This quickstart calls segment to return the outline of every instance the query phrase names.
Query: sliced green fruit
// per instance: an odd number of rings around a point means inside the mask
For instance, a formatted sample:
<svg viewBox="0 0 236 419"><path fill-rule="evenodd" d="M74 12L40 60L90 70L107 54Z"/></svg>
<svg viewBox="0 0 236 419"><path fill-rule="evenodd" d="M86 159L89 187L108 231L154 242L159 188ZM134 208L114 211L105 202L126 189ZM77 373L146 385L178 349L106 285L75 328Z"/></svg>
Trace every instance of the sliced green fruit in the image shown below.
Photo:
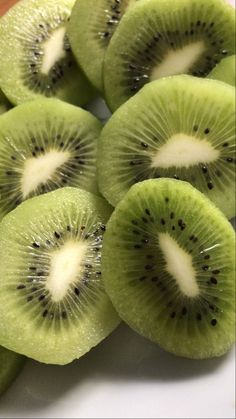
<svg viewBox="0 0 236 419"><path fill-rule="evenodd" d="M119 108L111 118L103 130L99 141L98 160L98 170L100 190L107 200L114 206L121 200L133 184L149 178L168 177L188 181L205 194L231 219L235 214L235 89L231 86L214 80L204 79L183 75L160 79L148 84L136 95Z"/></svg>
<svg viewBox="0 0 236 419"><path fill-rule="evenodd" d="M55 97L77 105L82 105L88 102L94 95L94 91L78 67L73 57L66 32L74 0L21 0L0 19L0 54L1 58L0 75L0 85L6 96L13 104L17 104L41 97Z"/></svg>
<svg viewBox="0 0 236 419"><path fill-rule="evenodd" d="M235 54L235 10L223 0L180 0L173 2L173 0L146 0L140 2L125 14L110 43L106 53L104 69L105 96L112 112L139 90L145 84L161 77L179 74L189 74L202 77L206 76L224 56Z"/></svg>
<svg viewBox="0 0 236 419"><path fill-rule="evenodd" d="M56 191L30 199L22 204L4 218L0 226L0 342L3 346L44 363L66 364L86 353L112 332L119 323L119 319L111 303L104 290L100 269L102 241L106 223L111 213L111 209L105 200L80 189L70 188L63 188Z"/></svg>
<svg viewBox="0 0 236 419"><path fill-rule="evenodd" d="M235 72L236 60L235 62L236 56L234 55L233 55L222 60L211 72L208 76L208 78L214 79L225 82L235 87L236 80L236 76Z"/></svg>
<svg viewBox="0 0 236 419"><path fill-rule="evenodd" d="M223 355L231 346L235 340L235 266L234 255L235 245L233 228L220 211L202 194L188 183L169 179L149 180L133 186L114 211L107 225L102 254L102 273L106 289L120 317L135 330L158 344L168 351L182 357L201 359Z"/></svg>
<svg viewBox="0 0 236 419"><path fill-rule="evenodd" d="M70 22L68 30L69 37L73 51L78 62L91 82L98 90L103 91L103 65L105 53L111 38L117 27L123 15L137 0L101 0L97 1L91 0L77 0L73 8Z"/></svg>
<svg viewBox="0 0 236 419"><path fill-rule="evenodd" d="M0 347L0 395L7 390L12 383L23 367L25 361L24 357L6 349L2 347Z"/></svg>
<svg viewBox="0 0 236 419"><path fill-rule="evenodd" d="M0 122L0 217L13 209L21 202L33 196L59 188L66 185L81 188L98 194L96 175L96 162L97 142L102 125L97 119L88 112L79 108L56 99L39 99L18 106L1 117Z"/></svg>

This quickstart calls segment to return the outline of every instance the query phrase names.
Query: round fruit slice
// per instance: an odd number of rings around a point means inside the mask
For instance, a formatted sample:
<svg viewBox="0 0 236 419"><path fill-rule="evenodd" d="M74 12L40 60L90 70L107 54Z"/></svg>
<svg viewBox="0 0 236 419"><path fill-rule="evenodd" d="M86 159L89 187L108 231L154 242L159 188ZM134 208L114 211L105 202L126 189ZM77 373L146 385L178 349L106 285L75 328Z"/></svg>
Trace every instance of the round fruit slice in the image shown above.
<svg viewBox="0 0 236 419"><path fill-rule="evenodd" d="M167 179L149 180L133 186L115 210L107 226L102 253L102 273L106 289L115 307L123 320L139 333L156 342L166 350L180 356L191 358L207 358L223 355L235 341L235 320L234 231L230 224L220 211L202 194L188 183Z"/></svg>
<svg viewBox="0 0 236 419"><path fill-rule="evenodd" d="M20 202L33 196L59 188L67 185L81 188L98 194L96 176L96 162L97 140L100 134L101 124L96 118L86 111L55 99L40 99L20 105L0 118L0 217L15 208Z"/></svg>
<svg viewBox="0 0 236 419"><path fill-rule="evenodd" d="M94 92L85 77L78 68L72 54L66 31L74 0L21 0L2 17L0 23L0 54L1 58L0 75L0 85L5 94L12 103L16 104L44 96L49 97L57 97L68 102L79 105L85 104L94 96Z"/></svg>
<svg viewBox="0 0 236 419"><path fill-rule="evenodd" d="M236 79L235 69L236 65L236 56L234 55L233 55L222 60L211 72L208 76L208 78L214 79L225 82L235 87Z"/></svg>
<svg viewBox="0 0 236 419"><path fill-rule="evenodd" d="M80 65L91 82L98 90L103 91L103 63L106 50L111 38L117 27L123 15L137 0L101 0L97 1L91 0L77 0L73 8L70 22L68 30L69 37L73 51Z"/></svg>
<svg viewBox="0 0 236 419"><path fill-rule="evenodd" d="M0 347L0 395L8 389L9 387L21 370L24 364L25 359L24 357L6 349L2 347Z"/></svg>
<svg viewBox="0 0 236 419"><path fill-rule="evenodd" d="M179 74L190 74L196 76L206 76L224 56L235 54L235 10L223 0L200 0L196 1L190 0L179 0L175 2L171 0L146 0L138 2L136 6L126 13L111 41L106 54L104 70L105 86L105 92L108 104L113 111L139 90L145 84L161 77Z"/></svg>
<svg viewBox="0 0 236 419"><path fill-rule="evenodd" d="M117 110L103 130L99 144L98 159L98 169L100 190L109 202L115 206L134 183L150 178L169 177L188 181L205 194L230 218L235 215L235 109L235 91L233 87L213 80L205 79L182 75L165 78L148 84L134 97Z"/></svg>
<svg viewBox="0 0 236 419"><path fill-rule="evenodd" d="M9 102L6 98L4 94L3 94L1 90L0 91L0 115L8 111L11 107L11 106Z"/></svg>
<svg viewBox="0 0 236 419"><path fill-rule="evenodd" d="M102 241L106 223L111 213L111 209L103 199L82 190L71 188L62 189L28 200L5 217L0 226L0 256L1 260L0 275L0 344L10 349L42 362L56 364L66 364L86 353L108 335L120 322L104 290L100 270Z"/></svg>

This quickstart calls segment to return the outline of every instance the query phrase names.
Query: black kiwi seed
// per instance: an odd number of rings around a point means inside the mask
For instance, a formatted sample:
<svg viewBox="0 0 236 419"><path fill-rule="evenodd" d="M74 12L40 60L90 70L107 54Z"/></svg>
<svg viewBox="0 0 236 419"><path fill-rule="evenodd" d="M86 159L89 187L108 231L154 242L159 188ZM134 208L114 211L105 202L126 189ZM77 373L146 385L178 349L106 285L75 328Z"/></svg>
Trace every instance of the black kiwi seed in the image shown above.
<svg viewBox="0 0 236 419"><path fill-rule="evenodd" d="M17 289L17 290L21 290L26 288L26 286L22 284L18 286Z"/></svg>
<svg viewBox="0 0 236 419"><path fill-rule="evenodd" d="M184 307L182 309L182 314L184 317L187 313L187 309L188 308Z"/></svg>
<svg viewBox="0 0 236 419"><path fill-rule="evenodd" d="M218 282L216 278L212 277L211 276L210 282L211 280L211 283L216 285Z"/></svg>
<svg viewBox="0 0 236 419"><path fill-rule="evenodd" d="M216 319L212 319L211 321L211 325L214 326L216 326L217 322L217 320Z"/></svg>
<svg viewBox="0 0 236 419"><path fill-rule="evenodd" d="M202 268L202 270L207 271L209 270L209 266L207 265L203 265Z"/></svg>
<svg viewBox="0 0 236 419"><path fill-rule="evenodd" d="M78 296L80 295L80 291L76 286L74 289L75 294Z"/></svg>
<svg viewBox="0 0 236 419"><path fill-rule="evenodd" d="M198 312L196 316L197 320L201 321L199 320L202 320L202 315L199 313Z"/></svg>
<svg viewBox="0 0 236 419"><path fill-rule="evenodd" d="M33 242L32 245L34 248L40 248L40 244L37 242Z"/></svg>

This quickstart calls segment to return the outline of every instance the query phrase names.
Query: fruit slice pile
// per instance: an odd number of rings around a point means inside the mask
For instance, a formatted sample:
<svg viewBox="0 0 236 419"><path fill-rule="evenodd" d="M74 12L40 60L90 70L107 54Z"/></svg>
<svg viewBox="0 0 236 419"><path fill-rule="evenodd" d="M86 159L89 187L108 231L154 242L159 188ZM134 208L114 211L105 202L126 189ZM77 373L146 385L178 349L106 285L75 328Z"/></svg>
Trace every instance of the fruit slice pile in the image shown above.
<svg viewBox="0 0 236 419"><path fill-rule="evenodd" d="M0 310L0 393L4 392L20 370L26 356L41 362L63 365L81 357L110 334L123 319L133 329L175 355L198 359L220 356L230 349L235 339L235 282L234 231L227 219L235 216L235 16L233 8L222 0L179 0L175 2L168 0L21 0L0 19ZM87 104L98 92L114 113L105 126L88 111L77 106Z"/></svg>

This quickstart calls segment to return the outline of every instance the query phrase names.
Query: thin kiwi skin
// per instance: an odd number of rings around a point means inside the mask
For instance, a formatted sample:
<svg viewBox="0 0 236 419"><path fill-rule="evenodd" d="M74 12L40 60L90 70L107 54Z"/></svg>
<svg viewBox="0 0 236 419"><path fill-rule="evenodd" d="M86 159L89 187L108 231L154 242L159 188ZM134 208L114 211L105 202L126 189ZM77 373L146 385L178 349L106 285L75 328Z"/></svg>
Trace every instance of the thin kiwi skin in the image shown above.
<svg viewBox="0 0 236 419"><path fill-rule="evenodd" d="M32 21L37 15L40 20L40 16L44 16L47 9L50 10L50 14L54 15L56 10L60 10L60 13L66 12L69 16L75 0L68 0L48 2L47 0L21 0L14 5L0 20L0 51L1 55L0 80L0 85L8 100L14 105L18 105L21 103L44 97L54 97L77 106L82 106L87 104L98 95L97 91L93 88L82 71L78 66L74 65L69 73L67 72L66 76L53 94L44 94L37 90L33 90L22 78L22 67L25 72L25 44L27 35L32 37ZM27 22L31 23L31 27L27 28ZM37 22L34 22L34 30L37 26ZM25 32L23 38L22 33L23 27Z"/></svg>
<svg viewBox="0 0 236 419"><path fill-rule="evenodd" d="M3 262L3 254L9 245L11 249L10 259L14 253L14 262L0 264L0 344L13 351L46 364L65 365L82 356L108 336L121 323L119 318L103 288L98 293L96 303L90 304L92 300L88 299L90 309L76 323L75 319L68 325L62 326L62 334L58 328L50 328L48 336L48 326L44 327L44 317L40 315L36 318L31 318L31 310L23 309L18 312L19 306L15 299L16 295L16 288L12 288L10 283L6 284L6 271L12 270L12 263L16 268L18 263L16 255L20 245L15 238L17 234L21 235L30 224L34 230L43 218L43 223L53 216L52 233L56 227L56 222L62 222L64 213L68 214L72 207L75 221L79 215L89 214L105 225L110 216L112 209L105 200L90 193L76 188L68 187L29 199L5 216L0 225L0 257ZM44 223L43 232L43 236L47 234ZM29 233L29 240L32 240L31 233ZM23 279L15 277L17 281ZM7 308L3 308L6 302ZM7 287L4 288L4 281ZM37 326L37 333L34 332Z"/></svg>
<svg viewBox="0 0 236 419"><path fill-rule="evenodd" d="M0 396L5 392L7 391L10 386L22 369L25 363L26 359L26 358L20 355L6 349L7 348L0 347Z"/></svg>
<svg viewBox="0 0 236 419"><path fill-rule="evenodd" d="M154 37L158 27L153 29L155 23L159 23L160 13L163 9L163 15L168 16L168 7L173 15L181 9L186 11L192 4L194 8L199 2L195 2L191 0L179 0L173 3L173 0L146 0L137 3L137 5L125 14L110 42L105 56L103 73L104 81L104 93L109 109L113 112L121 106L130 97L136 94L139 89L130 90L129 86L126 85L126 76L133 64L135 57L133 49L130 55L129 45L136 46L140 40L142 31L146 34L145 27L145 21L149 22L149 26ZM206 2L204 0L202 5L206 6L205 15L212 13L218 4L225 13L225 21L227 25L223 33L228 42L224 45L225 50L224 54L231 55L235 53L235 16L234 9L223 0L210 0ZM178 29L182 32L183 26L179 25ZM144 83L148 83L151 80L146 78ZM203 18L201 9L199 18ZM148 71L143 63L145 69L145 73Z"/></svg>
<svg viewBox="0 0 236 419"><path fill-rule="evenodd" d="M208 78L213 79L224 82L231 85L235 88L236 78L236 56L234 55L221 60L221 62L209 73Z"/></svg>
<svg viewBox="0 0 236 419"><path fill-rule="evenodd" d="M144 181L132 186L129 191L116 207L107 225L102 252L102 274L106 290L114 306L122 320L138 333L147 338L174 355L181 357L198 360L223 356L229 350L235 341L235 286L234 282L235 274L235 233L230 223L219 209L204 195L187 182L164 178L162 179L152 179ZM181 189L186 191L186 206L190 206L190 212L196 212L197 205L201 202L201 207L205 209L205 218L225 236L227 245L224 249L227 253L227 260L230 264L227 268L231 289L228 298L225 311L230 310L228 314L227 331L221 328L222 337L216 335L216 340L212 342L208 340L207 336L204 337L204 345L190 333L189 336L179 337L177 331L173 344L171 332L169 337L167 325L160 329L156 321L148 320L149 326L145 324L150 315L141 302L136 299L134 279L128 284L127 271L125 262L119 255L120 248L132 250L129 242L125 242L125 236L129 229L133 230L136 226L128 224L134 216L137 221L137 213L142 211L143 202L148 206L148 197L157 202L167 196L171 199L171 190L174 186L182 194ZM117 256L115 260L111 257L115 252ZM155 219L158 214L150 213ZM194 216L190 215L194 226ZM130 210L132 217L127 216ZM126 232L121 230L125 226Z"/></svg>

